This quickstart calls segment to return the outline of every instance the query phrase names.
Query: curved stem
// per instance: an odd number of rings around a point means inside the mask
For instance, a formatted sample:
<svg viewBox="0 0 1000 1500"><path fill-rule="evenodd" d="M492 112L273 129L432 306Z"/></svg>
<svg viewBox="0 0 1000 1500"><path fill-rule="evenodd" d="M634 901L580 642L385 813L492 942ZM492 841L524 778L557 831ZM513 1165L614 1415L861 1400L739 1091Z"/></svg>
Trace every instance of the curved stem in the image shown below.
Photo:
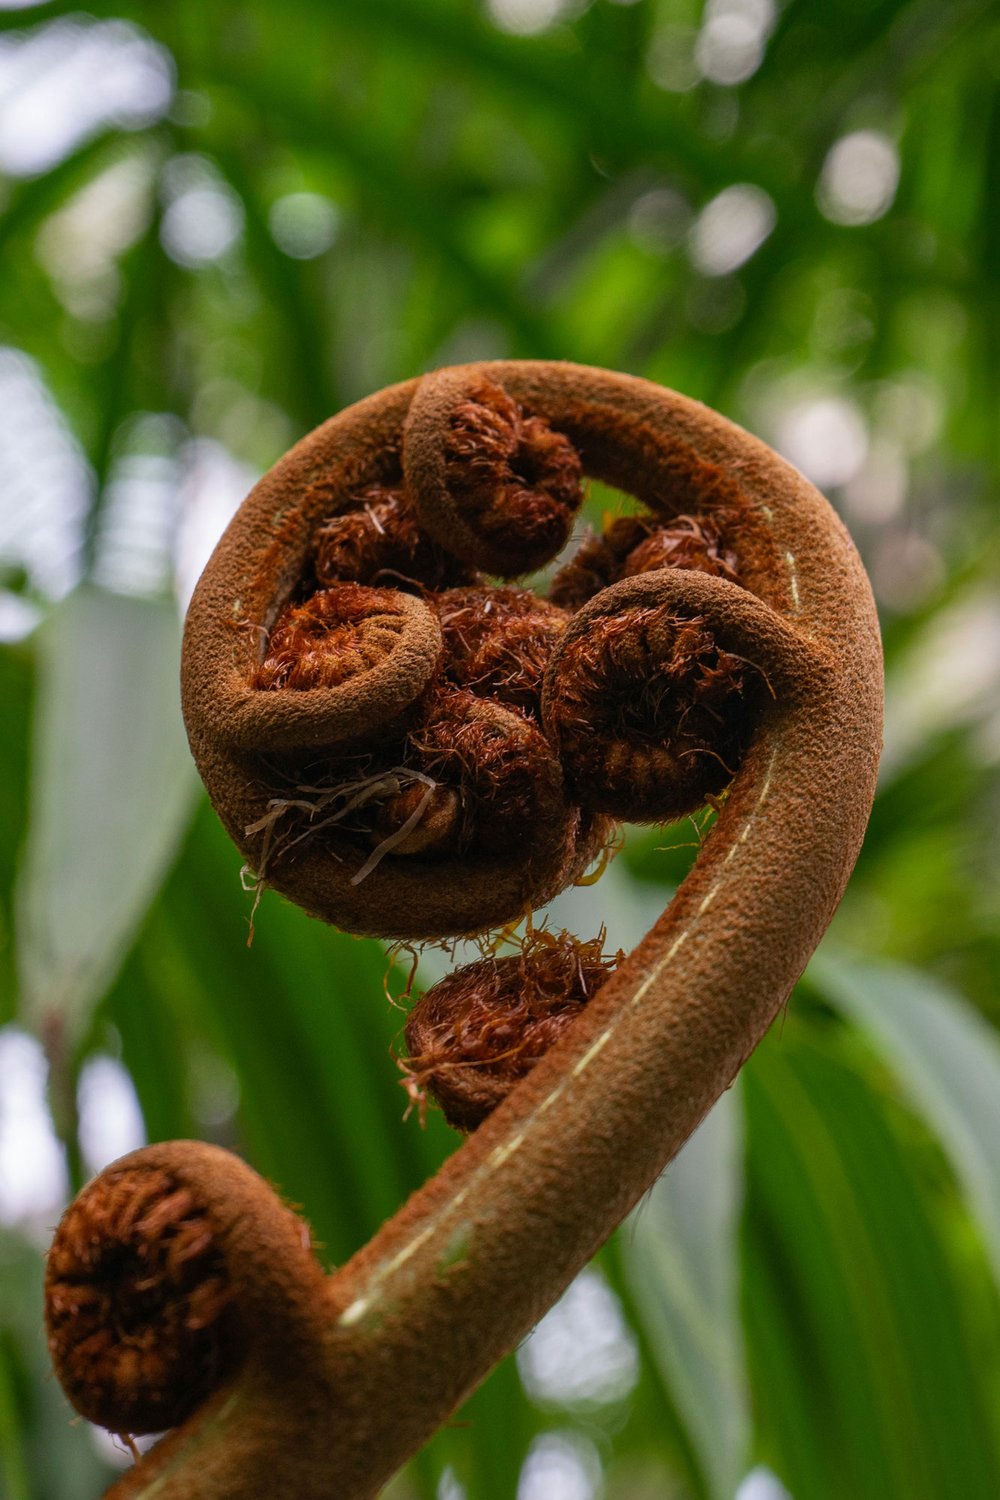
<svg viewBox="0 0 1000 1500"><path fill-rule="evenodd" d="M111 1495L166 1500L246 1500L278 1494L360 1500L375 1493L550 1305L657 1176L724 1089L781 1007L833 913L859 849L873 793L880 739L881 679L877 630L867 581L845 533L819 494L766 447L706 409L645 382L564 365L498 364L481 367L580 446L587 468L656 503L665 486L735 485L753 516L750 591L690 572L640 578L615 586L576 618L579 631L601 610L656 596L699 611L766 676L771 692L743 765L693 870L663 915L560 1041L434 1178L323 1288L323 1373L310 1423L275 1443L263 1469L256 1410L245 1400L242 1386L167 1439L114 1488Z"/></svg>

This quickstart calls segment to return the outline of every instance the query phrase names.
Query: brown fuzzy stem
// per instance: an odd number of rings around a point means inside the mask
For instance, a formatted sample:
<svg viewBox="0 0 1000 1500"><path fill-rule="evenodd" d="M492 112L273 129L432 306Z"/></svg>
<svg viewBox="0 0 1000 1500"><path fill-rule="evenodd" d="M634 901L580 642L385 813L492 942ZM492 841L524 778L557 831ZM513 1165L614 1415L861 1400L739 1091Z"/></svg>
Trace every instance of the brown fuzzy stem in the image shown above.
<svg viewBox="0 0 1000 1500"><path fill-rule="evenodd" d="M368 1500L540 1317L662 1170L736 1073L783 1003L830 919L858 852L874 791L881 727L881 661L873 602L862 568L842 526L815 489L764 445L700 405L644 381L570 365L504 362L458 371L459 381L489 380L574 443L587 470L665 514L667 494L677 515L724 507L737 517L725 536L739 559L742 588L689 570L662 569L616 585L615 610L626 600L705 619L722 649L746 658L767 683L752 736L716 824L671 905L545 1056L434 1178L323 1288L303 1269L301 1287L275 1283L259 1249L270 1223L240 1209L241 1287L252 1302L245 1322L268 1327L284 1369L293 1344L314 1376L294 1413L276 1391L267 1405L263 1354L114 1487L116 1500L259 1500L279 1494L306 1500ZM411 382L344 413L297 448L262 486L232 530L195 601L187 667L204 691L230 646L219 620L245 604L243 581L275 545L274 511L308 500L323 462L337 464L359 483L375 442L394 450L416 386ZM191 739L218 795L221 774L195 714ZM296 567L308 545L309 527L296 519L290 544ZM268 1308L271 1295L297 1313L284 1331ZM219 800L233 813L231 788Z"/></svg>

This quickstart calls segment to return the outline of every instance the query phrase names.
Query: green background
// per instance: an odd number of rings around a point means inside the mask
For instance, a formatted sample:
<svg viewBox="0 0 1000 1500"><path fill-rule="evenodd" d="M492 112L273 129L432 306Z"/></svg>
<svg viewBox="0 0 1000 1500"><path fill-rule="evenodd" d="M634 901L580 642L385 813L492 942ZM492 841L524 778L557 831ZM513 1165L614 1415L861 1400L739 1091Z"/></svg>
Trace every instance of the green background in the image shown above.
<svg viewBox="0 0 1000 1500"><path fill-rule="evenodd" d="M0 670L0 1039L38 1038L48 1069L47 1105L72 1180L94 1167L80 1090L102 1057L133 1082L148 1139L195 1135L238 1147L306 1211L330 1263L345 1259L457 1143L438 1117L408 1121L391 1052L402 1018L384 999L385 952L319 926L265 894L251 949L238 860L193 782L176 707L177 597L229 505L301 434L352 399L429 367L475 357L562 357L642 374L704 400L777 445L824 488L857 539L880 603L887 658L887 751L869 837L839 916L788 1008L717 1111L537 1338L502 1367L391 1489L396 1500L782 1500L986 1500L1000 1493L1000 1022L997 822L1000 728L997 478L1000 25L990 4L912 0L715 1L404 0L177 0L174 4L0 7L0 620L11 621ZM46 1226L10 1215L0 1227L0 1495L88 1500L113 1471L48 1377L37 1301ZM684 875L695 839L684 827L636 833L600 885L563 903L562 916L630 944ZM18 1130L10 1077L0 1098L0 1147Z"/></svg>

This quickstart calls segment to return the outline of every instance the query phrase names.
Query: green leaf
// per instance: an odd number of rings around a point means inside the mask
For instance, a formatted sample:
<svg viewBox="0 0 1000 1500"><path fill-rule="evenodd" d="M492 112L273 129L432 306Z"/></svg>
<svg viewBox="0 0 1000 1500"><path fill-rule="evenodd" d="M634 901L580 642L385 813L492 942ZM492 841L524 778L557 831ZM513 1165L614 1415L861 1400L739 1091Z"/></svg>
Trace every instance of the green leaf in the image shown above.
<svg viewBox="0 0 1000 1500"><path fill-rule="evenodd" d="M90 1013L115 974L171 858L189 814L194 780L182 725L176 685L180 627L171 603L117 596L83 586L58 606L41 632L39 689L35 715L33 773L26 853L18 890L17 936L23 1016L40 1031L55 1023L66 1037L79 1039Z"/></svg>
<svg viewBox="0 0 1000 1500"><path fill-rule="evenodd" d="M11 1231L0 1228L0 1496L12 1500L93 1500L113 1478L113 1471L98 1456L85 1434L81 1419L76 1416L52 1374L41 1321L44 1257L39 1249Z"/></svg>
<svg viewBox="0 0 1000 1500"><path fill-rule="evenodd" d="M13 1352L7 1339L0 1337L0 1478L3 1482L0 1491L11 1500L30 1500L30 1485L28 1464L23 1437L23 1424L18 1397L17 1376Z"/></svg>
<svg viewBox="0 0 1000 1500"><path fill-rule="evenodd" d="M954 992L937 980L907 966L873 959L853 960L821 954L814 959L808 973L826 999L847 1014L867 1032L897 1076L903 1091L940 1140L981 1227L998 1287L1000 1282L1000 1045L995 1030Z"/></svg>
<svg viewBox="0 0 1000 1500"><path fill-rule="evenodd" d="M744 1071L749 1127L746 1313L760 1447L793 1493L820 1500L880 1500L887 1495L929 1500L951 1495L988 1500L1000 1487L1000 1462L990 1406L996 1374L978 1350L963 1275L939 1230L940 1205L927 1186L923 1161L892 1129L884 1100L858 1070L856 1060L841 1061L833 1032L814 1037L792 1019L761 1046Z"/></svg>
<svg viewBox="0 0 1000 1500"><path fill-rule="evenodd" d="M16 989L15 972L13 907L17 853L23 837L26 819L29 748L28 721L32 694L33 668L30 647L0 648L0 828L4 829L0 843L0 1024L12 1020Z"/></svg>
<svg viewBox="0 0 1000 1500"><path fill-rule="evenodd" d="M751 1429L741 1321L739 1224L743 1195L743 1124L738 1092L733 1088L722 1097L631 1218L620 1244L621 1258L657 1362L694 1445L712 1498L730 1500L746 1468Z"/></svg>

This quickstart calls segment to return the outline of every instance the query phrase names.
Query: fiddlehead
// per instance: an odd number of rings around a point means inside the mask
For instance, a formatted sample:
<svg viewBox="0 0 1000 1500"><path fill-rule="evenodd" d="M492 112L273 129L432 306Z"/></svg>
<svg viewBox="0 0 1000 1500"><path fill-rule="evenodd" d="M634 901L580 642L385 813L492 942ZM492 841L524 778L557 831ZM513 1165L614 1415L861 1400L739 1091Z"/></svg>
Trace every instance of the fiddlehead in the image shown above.
<svg viewBox="0 0 1000 1500"><path fill-rule="evenodd" d="M196 1410L202 1431L227 1430L227 1453L205 1461L202 1476L211 1493L226 1494L226 1469L258 1473L257 1487L240 1491L248 1495L276 1494L270 1465L278 1463L289 1487L282 1493L316 1493L324 1462L317 1450L326 1398L324 1346L328 1324L328 1282L312 1252L308 1228L251 1170L228 1152L194 1142L177 1142L137 1151L109 1168L85 1188L64 1215L47 1260L46 1315L53 1366L74 1404L86 1417L126 1437L175 1427ZM147 1486L140 1465L115 1488L120 1495L142 1494ZM158 1445L158 1468L170 1473L172 1438Z"/></svg>
<svg viewBox="0 0 1000 1500"><path fill-rule="evenodd" d="M568 539L573 518L582 501L580 457L571 442L536 414L527 418L518 402L500 385L481 372L470 375L460 370L444 370L421 381L408 414L404 437L404 473L421 521L439 544L475 566L509 579L535 570L556 555Z"/></svg>
<svg viewBox="0 0 1000 1500"><path fill-rule="evenodd" d="M558 751L573 795L586 807L635 822L675 820L698 809L731 782L747 744L753 723L758 671L752 660L724 648L710 621L694 609L690 586L671 599L670 576L658 572L610 587L580 612L558 648L543 702L544 725ZM706 598L714 603L717 590L709 589Z"/></svg>
<svg viewBox="0 0 1000 1500"><path fill-rule="evenodd" d="M519 1080L434 1179L326 1284L321 1344L310 1422L287 1426L288 1442L312 1455L323 1432L322 1464L287 1494L370 1497L550 1304L656 1176L728 1083L786 998L832 914L858 850L873 792L880 728L880 654L871 595L850 541L820 495L762 444L695 403L639 380L568 365L508 362L449 371L381 393L324 424L262 481L223 540L193 600L185 648L185 700L192 746L221 816L256 869L287 804L312 800L266 878L313 910L358 930L422 934L465 931L536 905L581 869L606 834L605 809L654 818L724 789L715 826L675 899L635 951L599 977L549 1050L523 1048ZM517 475L510 434L537 420L577 451L583 471L629 492L645 508L640 539L583 568L555 603L575 616L545 615L549 657L540 694L505 704L500 684L538 673L520 645L509 680L491 668L464 680L439 599L452 588L482 589L481 580L397 579L396 592L419 606L423 664L385 714L377 754L367 729L342 737L325 695L342 688L253 687L282 610L302 606L318 588L316 532L371 484L395 486L438 548L465 529L501 536L490 502L456 481L450 432L468 436L476 423L452 417L468 399L509 426L494 495L537 485L537 475ZM122 1496L155 1486L158 1500L215 1500L273 1494L273 1458L266 1476L246 1458L245 1404L232 1386L232 1404L200 1408L118 1487ZM488 788L533 808L523 848L481 850ZM571 721L636 685L640 707L614 708L598 753L588 756ZM477 1003L487 1034L511 996L503 969ZM232 737L239 716L268 723L280 741ZM321 586L388 587L376 574ZM364 902L352 901L351 874L372 882ZM461 567L484 565L463 543L452 550ZM378 1394L392 1387L392 1414L380 1411ZM419 1039L411 1067L435 1048ZM455 513L432 535L446 502ZM589 639L613 643L587 657ZM318 727L303 736L315 700Z"/></svg>

